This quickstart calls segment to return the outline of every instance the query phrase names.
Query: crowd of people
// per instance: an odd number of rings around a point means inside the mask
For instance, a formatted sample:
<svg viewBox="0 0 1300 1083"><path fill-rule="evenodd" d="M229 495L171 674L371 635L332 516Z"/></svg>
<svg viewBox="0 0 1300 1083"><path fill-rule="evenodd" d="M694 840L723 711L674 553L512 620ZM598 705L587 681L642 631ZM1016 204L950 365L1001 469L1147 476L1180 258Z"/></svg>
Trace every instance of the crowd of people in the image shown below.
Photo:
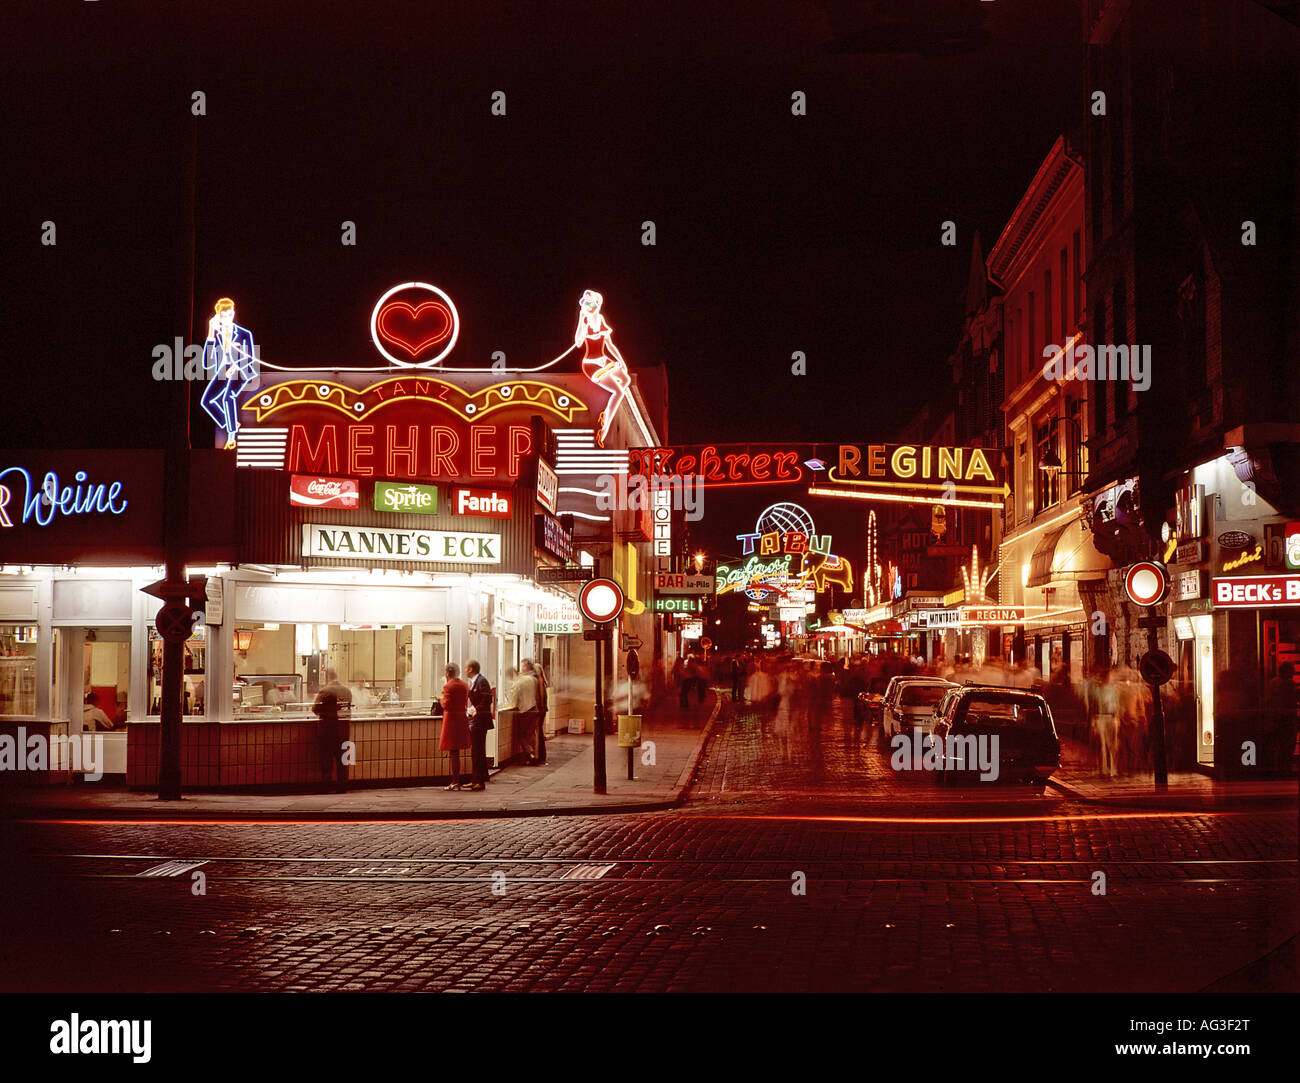
<svg viewBox="0 0 1300 1083"><path fill-rule="evenodd" d="M466 664L464 678L457 663L447 663L444 672L445 682L432 706L432 716L442 721L438 748L449 753L451 780L446 790L483 792L490 781L485 747L488 731L493 730L499 709L515 710L514 739L520 745L527 765L538 765L547 762L544 723L549 706L545 672L530 659L522 659L518 671L510 667L504 673L500 695L485 676L478 661L470 659ZM354 700L353 690L339 681L335 671L328 669L312 709L320 721L319 742L322 777L327 781L333 778L338 792L346 791L348 758L345 749L349 739L349 723ZM469 752L469 782L462 780L461 752Z"/></svg>
<svg viewBox="0 0 1300 1083"><path fill-rule="evenodd" d="M1058 663L1047 677L1031 661L990 658L977 662L969 654L931 660L899 653L880 653L829 662L769 654L735 654L728 659L732 700L757 712L765 728L770 724L779 741L787 742L792 727L805 727L812 734L831 717L831 698L838 693L855 706L854 722L863 723L857 694L881 688L889 677L903 675L936 676L959 684L966 682L1019 688L1038 692L1048 702L1059 731L1086 744L1092 763L1104 777L1150 772L1154 762L1152 730L1153 692L1133 665L1117 665L1075 681L1066 665ZM1260 696L1252 691L1250 682L1232 670L1219 673L1214 690L1214 724L1219 736L1218 746L1253 762L1244 765L1286 775L1295 769L1300 696L1292 663L1283 662ZM1171 770L1194 770L1197 762L1196 699L1174 680L1161 687L1167 762ZM1234 774L1237 762L1217 765L1223 773Z"/></svg>

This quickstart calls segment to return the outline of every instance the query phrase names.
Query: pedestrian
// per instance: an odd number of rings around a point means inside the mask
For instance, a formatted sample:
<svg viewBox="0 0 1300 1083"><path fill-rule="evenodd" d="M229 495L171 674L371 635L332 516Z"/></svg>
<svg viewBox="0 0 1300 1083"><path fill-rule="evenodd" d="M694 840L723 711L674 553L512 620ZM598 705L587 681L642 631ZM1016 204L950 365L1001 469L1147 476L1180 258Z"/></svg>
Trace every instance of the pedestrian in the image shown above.
<svg viewBox="0 0 1300 1083"><path fill-rule="evenodd" d="M549 682L542 666L539 662L534 668L538 689L537 759L538 765L544 765L547 761L545 723L549 708Z"/></svg>
<svg viewBox="0 0 1300 1083"><path fill-rule="evenodd" d="M493 691L487 679L481 672L480 664L475 660L470 660L466 666L469 683L469 728L471 755L471 791L483 791L489 779L487 766L486 747L487 732L494 728L493 717Z"/></svg>
<svg viewBox="0 0 1300 1083"><path fill-rule="evenodd" d="M516 712L517 738L527 765L538 765L537 735L539 718L539 687L531 659L524 659L520 665L520 672L513 689Z"/></svg>
<svg viewBox="0 0 1300 1083"><path fill-rule="evenodd" d="M326 683L319 690L313 706L313 711L319 719L318 740L322 781L328 783L331 775L335 775L336 792L345 792L347 785L347 766L344 755L344 745L349 741L349 722L352 699L350 690L338 680L337 673L328 668L325 672Z"/></svg>
<svg viewBox="0 0 1300 1083"><path fill-rule="evenodd" d="M460 777L460 750L470 748L471 740L468 723L469 685L459 678L459 667L454 663L449 663L445 668L446 681L441 691L442 723L439 750L450 752L451 783L445 788L450 791L458 791L462 789Z"/></svg>
<svg viewBox="0 0 1300 1083"><path fill-rule="evenodd" d="M744 669L741 663L741 658L737 655L732 658L730 668L732 691L732 703L738 703L742 702Z"/></svg>
<svg viewBox="0 0 1300 1083"><path fill-rule="evenodd" d="M1297 710L1300 706L1300 695L1294 679L1295 668L1292 662L1284 662L1278 665L1276 675L1267 685L1265 695L1265 707L1268 723L1268 746L1264 762L1269 769L1285 774L1290 774L1291 760L1295 751L1297 727Z"/></svg>
<svg viewBox="0 0 1300 1083"><path fill-rule="evenodd" d="M687 697L689 690L686 668L682 658L679 654L675 660L671 672L671 680L678 693L679 708L683 710L687 709Z"/></svg>

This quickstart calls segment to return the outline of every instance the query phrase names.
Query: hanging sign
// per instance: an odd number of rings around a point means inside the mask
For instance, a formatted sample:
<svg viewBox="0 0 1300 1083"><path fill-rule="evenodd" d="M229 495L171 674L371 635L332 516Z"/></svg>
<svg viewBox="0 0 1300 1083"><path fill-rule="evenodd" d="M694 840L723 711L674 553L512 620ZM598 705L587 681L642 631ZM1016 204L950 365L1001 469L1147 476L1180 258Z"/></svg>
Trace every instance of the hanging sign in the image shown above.
<svg viewBox="0 0 1300 1083"><path fill-rule="evenodd" d="M409 561L443 563L499 564L501 560L501 536L496 534L466 533L431 530L347 527L329 524L304 524L302 555L314 557L363 558L368 561Z"/></svg>
<svg viewBox="0 0 1300 1083"><path fill-rule="evenodd" d="M290 504L294 506L336 508L356 511L359 507L359 484L356 479L314 476L310 475L291 475Z"/></svg>
<svg viewBox="0 0 1300 1083"><path fill-rule="evenodd" d="M568 598L537 602L534 620L534 633L541 635L578 634L582 632L582 620L581 613L576 603Z"/></svg>
<svg viewBox="0 0 1300 1083"><path fill-rule="evenodd" d="M437 510L437 486L386 482L375 482L373 504L375 510L382 511L425 514L434 514Z"/></svg>

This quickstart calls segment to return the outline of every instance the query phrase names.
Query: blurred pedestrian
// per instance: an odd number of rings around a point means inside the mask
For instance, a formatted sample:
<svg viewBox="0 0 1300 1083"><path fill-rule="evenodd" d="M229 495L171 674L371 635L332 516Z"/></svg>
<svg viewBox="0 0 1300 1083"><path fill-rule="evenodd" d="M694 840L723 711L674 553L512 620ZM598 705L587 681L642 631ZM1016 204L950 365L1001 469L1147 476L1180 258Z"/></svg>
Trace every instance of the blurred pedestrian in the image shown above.
<svg viewBox="0 0 1300 1083"><path fill-rule="evenodd" d="M1278 665L1276 676L1267 684L1265 695L1265 709L1268 721L1269 735L1266 763L1269 769L1283 773L1289 773L1292 759L1295 754L1297 735L1297 710L1300 706L1300 695L1294 679L1295 668L1292 662L1284 662Z"/></svg>
<svg viewBox="0 0 1300 1083"><path fill-rule="evenodd" d="M527 765L538 765L537 731L540 714L539 708L540 692L532 661L525 658L520 665L520 673L514 684L514 696L516 712L516 735Z"/></svg>
<svg viewBox="0 0 1300 1083"><path fill-rule="evenodd" d="M352 698L349 688L340 682L334 670L328 668L325 672L326 684L319 689L312 709L318 718L318 744L322 780L327 783L335 776L336 792L345 792L347 784L347 767L344 756L344 746L349 740L349 722Z"/></svg>
<svg viewBox="0 0 1300 1083"><path fill-rule="evenodd" d="M471 740L468 723L469 685L459 677L459 667L454 663L449 663L445 668L446 681L441 691L442 723L439 750L450 752L451 782L445 789L459 791L462 787L460 776L460 750L469 748Z"/></svg>

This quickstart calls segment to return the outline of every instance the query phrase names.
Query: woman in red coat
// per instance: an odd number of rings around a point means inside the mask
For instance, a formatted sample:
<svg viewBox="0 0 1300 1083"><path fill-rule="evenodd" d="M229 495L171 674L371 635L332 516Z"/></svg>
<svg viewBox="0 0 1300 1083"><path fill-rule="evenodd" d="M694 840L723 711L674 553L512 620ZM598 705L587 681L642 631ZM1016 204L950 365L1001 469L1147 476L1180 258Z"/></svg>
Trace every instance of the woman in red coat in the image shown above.
<svg viewBox="0 0 1300 1083"><path fill-rule="evenodd" d="M452 783L445 789L458 791L462 788L459 775L459 760L460 750L470 747L470 738L467 713L469 686L465 681L459 679L459 668L454 662L445 668L446 682L442 689L440 700L443 716L439 749L450 752Z"/></svg>

